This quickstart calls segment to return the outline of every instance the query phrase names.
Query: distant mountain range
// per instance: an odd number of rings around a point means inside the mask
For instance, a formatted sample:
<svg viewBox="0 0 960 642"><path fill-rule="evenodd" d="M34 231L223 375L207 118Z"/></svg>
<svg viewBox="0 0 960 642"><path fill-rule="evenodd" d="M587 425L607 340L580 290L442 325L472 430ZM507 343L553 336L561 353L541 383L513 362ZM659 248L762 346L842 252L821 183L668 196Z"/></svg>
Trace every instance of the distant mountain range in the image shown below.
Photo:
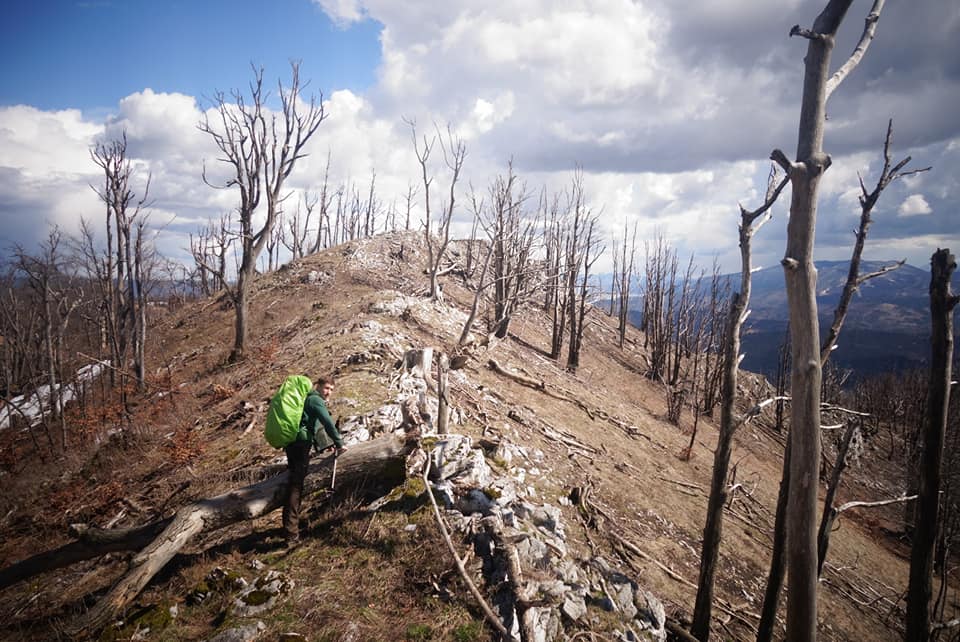
<svg viewBox="0 0 960 642"><path fill-rule="evenodd" d="M854 296L831 361L839 367L852 370L855 379L887 371L901 371L924 366L929 362L929 271L905 265L898 269L865 282ZM751 313L745 326L742 343L743 368L772 378L776 372L779 350L785 339L788 315L783 269L777 265L759 270L752 275ZM818 305L822 337L832 322L833 313L847 279L848 261L818 261ZM895 261L863 261L860 274L877 271ZM631 321L639 325L641 314L639 296L630 312ZM739 273L725 276L733 289L739 289ZM601 275L600 279L608 289L610 275Z"/></svg>
<svg viewBox="0 0 960 642"><path fill-rule="evenodd" d="M852 370L856 378L887 371L899 371L921 367L929 361L929 272L909 265L904 266L863 283L852 300L831 361L839 367ZM754 272L750 307L752 311L745 328L743 339L743 368L772 377L776 370L779 348L785 337L788 314L783 272L779 265ZM849 265L848 261L818 261L816 265L818 272L817 299L822 338L832 322L833 314L846 281ZM861 274L874 272L895 262L865 261L861 264ZM740 275L729 275L736 283Z"/></svg>

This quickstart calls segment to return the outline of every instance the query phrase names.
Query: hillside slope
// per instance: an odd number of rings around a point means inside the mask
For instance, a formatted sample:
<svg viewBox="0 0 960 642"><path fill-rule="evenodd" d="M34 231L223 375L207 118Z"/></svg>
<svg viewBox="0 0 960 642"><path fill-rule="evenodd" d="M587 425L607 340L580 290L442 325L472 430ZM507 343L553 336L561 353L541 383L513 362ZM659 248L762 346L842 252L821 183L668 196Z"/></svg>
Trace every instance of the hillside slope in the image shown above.
<svg viewBox="0 0 960 642"><path fill-rule="evenodd" d="M250 471L279 459L261 435L267 400L286 373L336 374L338 383L330 411L348 420L346 434L382 430L371 417L397 400L400 356L408 349L450 350L459 335L472 294L455 275L445 280L445 303L426 302L423 250L417 235L394 234L338 246L258 278L251 301L249 358L239 365L225 362L232 342L233 312L225 298L192 303L159 319L151 339L151 390L137 399L128 422L101 416L82 429L100 444L53 462L27 461L2 479L6 490L0 504L0 567L69 541L65 526L78 522L123 528L142 524L186 504L252 481ZM642 338L631 330L625 350L616 348L614 321L592 310L580 367L573 375L545 356L550 328L539 310L527 309L513 322L508 339L476 350L464 369L451 373L448 396L458 422L450 429L486 444L511 443L524 448L523 485L529 502L561 507L569 556L583 561L602 556L663 602L669 615L681 621L691 613L698 570L699 545L716 434L712 421L703 418L690 461L677 458L689 441L690 413L685 410L679 429L665 422L664 390L644 377ZM306 543L288 552L279 545L279 513L205 534L174 558L139 597L124 629L107 631L115 639L210 639L233 621L226 614L233 595L226 577L254 577L265 568L284 572L294 584L283 604L258 616L265 626L259 639L278 640L283 632L296 632L311 640L495 640L457 572L422 495L413 487L396 495L388 510L364 511L372 499L391 491L372 482L354 494L307 498ZM896 507L871 513L845 514L835 535L821 587L821 640L899 640L908 551L883 533L899 530ZM735 488L726 514L714 630L719 639L752 639L764 587L783 439L762 426L763 418L740 429L735 455ZM3 639L56 639L125 572L127 555L115 554L53 571L3 590L0 597ZM885 499L899 494L891 473L876 468L844 487L839 501ZM616 630L603 609L591 609L589 616L568 628L567 633ZM756 398L768 396L764 381L744 375L744 392ZM568 499L573 491L590 496L593 512L588 515ZM165 613L176 604L177 618L157 617L149 628L135 615ZM479 574L479 560L457 539L472 571ZM518 383L520 379L540 382L539 389ZM511 468L491 454L493 467Z"/></svg>

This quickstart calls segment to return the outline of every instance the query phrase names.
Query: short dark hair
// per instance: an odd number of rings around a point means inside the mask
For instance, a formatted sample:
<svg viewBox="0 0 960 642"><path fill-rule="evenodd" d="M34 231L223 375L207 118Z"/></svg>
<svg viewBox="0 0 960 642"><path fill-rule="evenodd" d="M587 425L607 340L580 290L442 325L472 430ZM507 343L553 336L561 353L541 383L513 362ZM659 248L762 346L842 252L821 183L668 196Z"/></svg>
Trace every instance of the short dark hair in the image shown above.
<svg viewBox="0 0 960 642"><path fill-rule="evenodd" d="M329 375L324 375L317 378L315 384L318 389L322 388L326 385L335 385L335 381L333 377Z"/></svg>

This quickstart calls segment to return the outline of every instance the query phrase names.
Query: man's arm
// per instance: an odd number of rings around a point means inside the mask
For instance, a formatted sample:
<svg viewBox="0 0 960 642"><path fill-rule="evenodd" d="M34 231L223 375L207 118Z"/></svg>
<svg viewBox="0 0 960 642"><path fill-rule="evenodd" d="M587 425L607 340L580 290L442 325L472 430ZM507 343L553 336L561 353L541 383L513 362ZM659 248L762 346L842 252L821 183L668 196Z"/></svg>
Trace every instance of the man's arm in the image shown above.
<svg viewBox="0 0 960 642"><path fill-rule="evenodd" d="M312 395L307 399L306 411L314 426L318 422L322 425L326 433L334 443L338 450L343 449L344 445L342 437L331 417L325 403L320 396Z"/></svg>

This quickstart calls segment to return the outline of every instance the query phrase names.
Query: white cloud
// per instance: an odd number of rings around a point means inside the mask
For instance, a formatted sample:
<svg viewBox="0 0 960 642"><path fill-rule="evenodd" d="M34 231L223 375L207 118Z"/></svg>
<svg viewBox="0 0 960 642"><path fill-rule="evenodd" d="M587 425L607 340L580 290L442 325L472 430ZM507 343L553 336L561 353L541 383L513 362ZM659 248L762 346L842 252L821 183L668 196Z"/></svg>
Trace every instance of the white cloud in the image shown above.
<svg viewBox="0 0 960 642"><path fill-rule="evenodd" d="M314 0L325 12L339 24L347 27L350 23L360 21L365 17L359 0Z"/></svg>
<svg viewBox="0 0 960 642"><path fill-rule="evenodd" d="M29 106L19 105L10 107L0 107L0 167L19 168L30 176L54 173L90 173L89 145L103 130L103 125L85 121L79 110L66 110L45 112Z"/></svg>
<svg viewBox="0 0 960 642"><path fill-rule="evenodd" d="M642 237L661 231L670 241L703 257L720 254L727 269L738 269L737 204L755 208L763 197L770 150L778 146L789 153L795 143L803 44L785 35L791 24L812 22L810 4L795 0L777 5L711 0L692 12L686 5L665 0L504 0L395 3L387 0L313 0L342 26L369 19L380 24L381 57L376 85L364 94L332 88L325 105L329 113L288 182L292 190L319 188L330 151L332 181L365 194L373 171L382 204L401 203L409 184L420 184L409 131L401 117L415 118L421 135L449 125L468 143L463 188L472 181L478 191L513 158L516 172L534 189L565 190L574 166L581 165L592 208L602 212L606 234L621 231L624 221L640 220ZM29 107L0 108L0 201L67 223L81 215L98 216L101 209L87 184L99 179L87 151L94 141L127 131L131 153L140 166L152 172L156 209L177 218L165 231L167 247L182 247L199 221L233 210L237 197L233 190L213 190L201 181L203 162L216 173L218 154L209 137L195 128L207 107L194 97L143 89L124 98L106 123L88 119L78 111L43 112ZM957 123L942 106L958 100L957 80L947 76L918 88L903 43L880 33L861 67L830 102L825 148L835 160L822 182L818 232L839 248L849 239L850 217L858 213L859 171L870 189L878 171L886 119L896 115L894 160L913 153L918 166L934 163L937 179L910 178L891 185L877 206L877 213L900 211L901 217L879 217L872 233L903 238L913 235L937 236L928 226L939 217L919 216L957 202ZM771 265L781 257L789 187L774 208L774 220L753 240L758 261ZM897 49L871 75L868 62L885 47ZM442 157L432 158L438 184L444 184ZM858 37L860 15L847 17ZM853 42L842 41L836 50L848 51Z"/></svg>
<svg viewBox="0 0 960 642"><path fill-rule="evenodd" d="M922 194L911 194L900 205L898 211L899 216L905 217L925 215L932 213L932 209Z"/></svg>

